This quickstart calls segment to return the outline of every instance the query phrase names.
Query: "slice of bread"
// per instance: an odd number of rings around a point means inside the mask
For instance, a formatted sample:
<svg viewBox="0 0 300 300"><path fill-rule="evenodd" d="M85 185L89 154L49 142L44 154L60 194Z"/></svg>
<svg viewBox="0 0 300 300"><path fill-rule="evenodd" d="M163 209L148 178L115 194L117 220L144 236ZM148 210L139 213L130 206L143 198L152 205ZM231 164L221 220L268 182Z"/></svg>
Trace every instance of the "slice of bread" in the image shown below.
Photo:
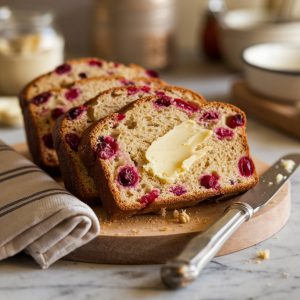
<svg viewBox="0 0 300 300"><path fill-rule="evenodd" d="M44 92L57 88L68 87L75 82L82 79L103 76L110 76L114 75L119 76L123 76L129 79L135 77L157 77L157 73L151 70L146 70L138 65L126 65L114 62L110 62L97 58L87 57L89 58L83 58L66 61L63 65L58 66L56 69L33 80L24 88L20 95L20 104L23 109L29 101L34 97Z"/></svg>
<svg viewBox="0 0 300 300"><path fill-rule="evenodd" d="M214 102L203 104L199 108L191 107L179 99L152 96L137 101L128 107L123 113L125 117L121 122L116 122L119 113L113 114L101 120L92 126L83 136L79 145L79 154L85 165L93 177L105 208L114 217L129 216L139 213L155 212L163 208L171 209L191 206L209 198L239 193L248 189L255 185L258 179L253 162L250 156L245 130L246 116L240 109L229 104ZM188 148L193 146L193 152L178 152ZM168 166L174 164L175 172L169 172ZM184 153L185 161L177 161ZM182 128L187 128L186 132L182 136ZM167 136L169 141L163 144Z"/></svg>
<svg viewBox="0 0 300 300"><path fill-rule="evenodd" d="M84 112L78 118L70 119L67 114L60 118L56 123L53 134L54 145L58 155L61 172L66 188L79 198L88 204L99 203L99 194L92 178L88 176L88 172L81 161L77 151L79 142L84 131L93 123L98 121L104 117L121 109L132 102L148 95L153 95L157 94L171 97L180 98L192 103L201 104L205 102L204 97L189 90L173 86L160 86L154 85L152 86L136 86L112 88L103 92L93 99L84 104L86 108ZM116 121L121 122L123 115L118 114Z"/></svg>
<svg viewBox="0 0 300 300"><path fill-rule="evenodd" d="M137 78L129 81L123 77L113 76L104 76L81 80L77 82L69 88L62 88L51 90L35 96L23 110L24 121L29 148L35 163L43 168L47 171L54 174L59 171L57 155L53 145L52 133L52 129L57 118L64 113L73 107L78 106L82 104L89 99L94 97L101 92L107 89L114 87L132 85L154 85L161 86L163 82L155 78ZM72 111L74 117L82 112L78 109Z"/></svg>

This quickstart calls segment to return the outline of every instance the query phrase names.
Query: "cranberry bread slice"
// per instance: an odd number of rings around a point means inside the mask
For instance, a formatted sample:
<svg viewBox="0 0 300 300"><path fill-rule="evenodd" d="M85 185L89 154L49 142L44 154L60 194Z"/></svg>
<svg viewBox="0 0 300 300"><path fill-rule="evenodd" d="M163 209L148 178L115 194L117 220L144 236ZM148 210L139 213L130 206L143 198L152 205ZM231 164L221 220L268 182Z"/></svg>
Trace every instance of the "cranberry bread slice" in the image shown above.
<svg viewBox="0 0 300 300"><path fill-rule="evenodd" d="M20 97L20 104L23 109L32 98L40 94L56 88L68 87L75 82L82 79L103 76L109 76L114 75L119 76L123 76L129 79L136 77L158 77L157 73L151 70L146 70L138 65L126 65L114 62L110 62L97 58L92 58L83 58L66 61L63 65L58 66L56 69L33 80L22 90Z"/></svg>
<svg viewBox="0 0 300 300"><path fill-rule="evenodd" d="M206 101L202 96L191 91L183 88L172 86L165 86L150 85L146 86L134 86L113 88L105 91L100 94L93 99L84 104L85 110L75 119L70 118L67 113L57 121L53 133L54 145L58 155L60 168L61 172L66 188L83 201L90 204L99 202L99 195L93 180L88 174L86 169L81 161L77 151L79 142L84 131L93 123L108 115L117 111L134 101L148 95L153 95L157 94L166 98L171 97L183 99L188 102L192 109L196 109L196 105L200 105ZM116 123L122 121L123 115L121 113L117 115Z"/></svg>
<svg viewBox="0 0 300 300"><path fill-rule="evenodd" d="M26 134L29 148L35 163L50 172L55 173L59 170L57 155L53 145L52 131L56 118L73 107L81 105L86 101L94 97L101 92L109 88L133 84L146 86L153 85L161 86L163 82L155 78L137 78L132 81L129 81L123 77L113 76L108 77L101 77L81 80L75 83L72 87L56 89L46 92L34 97L28 105L24 108L23 112ZM69 118L75 118L81 114L83 108L75 108L69 114Z"/></svg>
<svg viewBox="0 0 300 300"><path fill-rule="evenodd" d="M255 185L258 179L253 162L250 156L245 130L246 120L245 114L239 109L229 104L214 102L203 104L197 109L191 108L183 102L176 99L156 96L152 96L137 101L128 107L123 113L124 117L121 122L116 122L119 113L113 114L96 123L84 134L79 146L79 154L85 165L94 179L105 209L114 217L129 216L139 213L145 213L157 211L162 208L172 209L192 206L206 199L219 196L239 193L248 189Z"/></svg>

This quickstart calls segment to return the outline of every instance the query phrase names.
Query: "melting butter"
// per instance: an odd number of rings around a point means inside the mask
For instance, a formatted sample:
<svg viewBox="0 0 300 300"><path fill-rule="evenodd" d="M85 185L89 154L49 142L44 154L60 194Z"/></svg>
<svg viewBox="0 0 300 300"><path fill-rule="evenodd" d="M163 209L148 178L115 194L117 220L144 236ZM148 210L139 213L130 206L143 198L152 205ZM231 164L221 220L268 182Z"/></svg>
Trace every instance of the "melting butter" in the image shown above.
<svg viewBox="0 0 300 300"><path fill-rule="evenodd" d="M163 136L152 142L152 143L145 153L146 158L148 162L144 167L144 169L166 182L173 182L181 173L188 171L193 164L195 162L205 155L208 148L205 142L212 134L212 130L205 129L199 125L193 120L187 120L172 129Z"/></svg>

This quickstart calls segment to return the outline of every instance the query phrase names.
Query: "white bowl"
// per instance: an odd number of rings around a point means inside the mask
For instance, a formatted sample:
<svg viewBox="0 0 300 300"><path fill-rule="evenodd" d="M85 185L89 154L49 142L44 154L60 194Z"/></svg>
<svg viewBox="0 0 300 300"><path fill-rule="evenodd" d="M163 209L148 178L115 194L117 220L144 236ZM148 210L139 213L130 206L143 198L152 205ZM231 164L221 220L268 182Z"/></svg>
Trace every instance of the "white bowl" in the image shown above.
<svg viewBox="0 0 300 300"><path fill-rule="evenodd" d="M242 58L244 62L245 75L248 86L254 91L267 97L285 101L300 101L300 44L267 43L263 44L255 45L244 50L242 54Z"/></svg>
<svg viewBox="0 0 300 300"><path fill-rule="evenodd" d="M235 70L242 70L243 66L241 58L241 54L244 49L252 45L267 42L295 42L299 41L300 31L300 22L279 23L271 22L274 20L274 16L262 10L247 10L233 10L226 13L224 15L220 20L219 31L221 49L226 63L229 67Z"/></svg>

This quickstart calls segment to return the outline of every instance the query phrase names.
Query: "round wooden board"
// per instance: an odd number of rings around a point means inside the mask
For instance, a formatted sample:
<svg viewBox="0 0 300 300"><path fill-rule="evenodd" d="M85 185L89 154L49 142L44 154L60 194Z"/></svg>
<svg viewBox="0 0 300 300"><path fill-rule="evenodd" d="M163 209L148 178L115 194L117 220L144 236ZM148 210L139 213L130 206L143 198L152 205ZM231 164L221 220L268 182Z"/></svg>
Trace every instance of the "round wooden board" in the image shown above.
<svg viewBox="0 0 300 300"><path fill-rule="evenodd" d="M101 225L101 234L91 242L83 246L66 257L70 260L86 262L118 264L137 264L162 263L172 258L178 254L190 239L198 233L203 231L220 217L223 213L225 209L233 199L215 203L202 203L186 210L192 220L188 223L184 224L177 223L174 219L171 211L164 217L155 214L141 215L122 220L110 221L104 211L101 207L93 208L99 217ZM291 202L290 191L290 182L287 182L281 190L267 206L262 209L247 222L242 225L239 229L224 245L218 254L218 256L224 255L250 247L270 237L279 231L287 223L290 213ZM17 144L14 148L29 158L28 150L25 144ZM260 175L268 166L264 163L255 159L255 164Z"/></svg>

